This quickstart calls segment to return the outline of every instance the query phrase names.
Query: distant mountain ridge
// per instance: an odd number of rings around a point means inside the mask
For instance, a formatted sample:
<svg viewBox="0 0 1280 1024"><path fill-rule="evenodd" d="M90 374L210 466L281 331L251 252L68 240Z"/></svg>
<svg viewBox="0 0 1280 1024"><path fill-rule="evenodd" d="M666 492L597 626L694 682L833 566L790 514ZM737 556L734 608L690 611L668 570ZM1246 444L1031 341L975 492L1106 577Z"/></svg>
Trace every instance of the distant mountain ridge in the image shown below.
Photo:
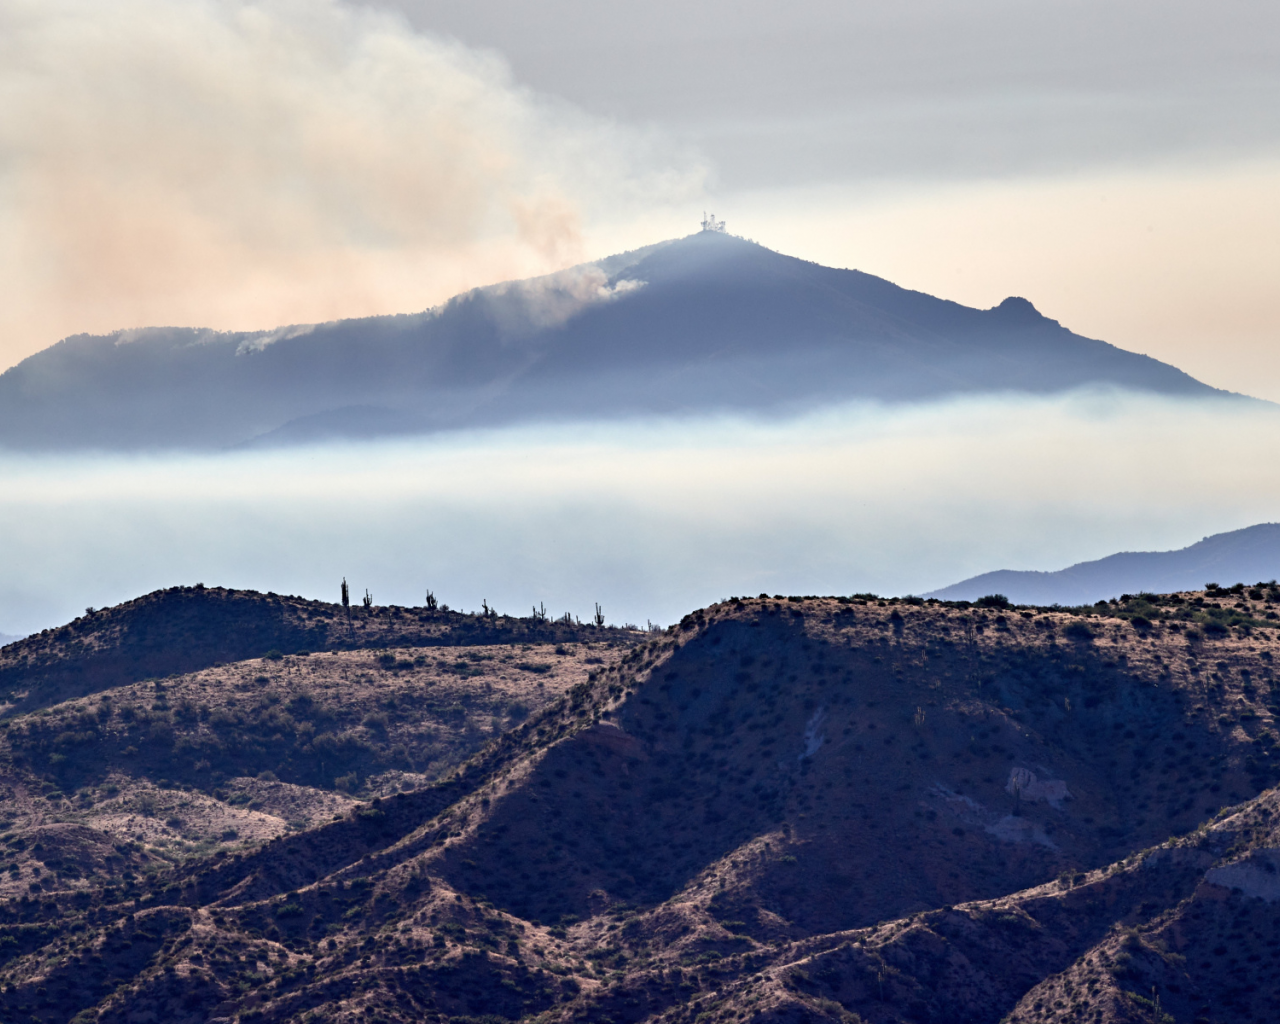
<svg viewBox="0 0 1280 1024"><path fill-rule="evenodd" d="M1202 589L1208 581L1228 586L1237 582L1252 583L1280 578L1280 524L1268 523L1207 537L1183 549L1163 552L1125 552L1051 572L1002 570L982 574L924 595L946 600L972 600L998 592L1017 604L1073 606L1118 597L1124 593L1163 593Z"/></svg>
<svg viewBox="0 0 1280 1024"><path fill-rule="evenodd" d="M240 333L178 328L156 328L70 337L0 375L0 447L30 450L69 448L135 449L157 447L219 449L251 443L280 444L554 420L794 410L864 397L893 402L981 392L1051 393L1095 385L1186 397L1227 396L1171 366L1071 332L1018 297L983 311L905 289L863 272L822 267L729 235L704 232L532 280L473 290L427 312Z"/></svg>

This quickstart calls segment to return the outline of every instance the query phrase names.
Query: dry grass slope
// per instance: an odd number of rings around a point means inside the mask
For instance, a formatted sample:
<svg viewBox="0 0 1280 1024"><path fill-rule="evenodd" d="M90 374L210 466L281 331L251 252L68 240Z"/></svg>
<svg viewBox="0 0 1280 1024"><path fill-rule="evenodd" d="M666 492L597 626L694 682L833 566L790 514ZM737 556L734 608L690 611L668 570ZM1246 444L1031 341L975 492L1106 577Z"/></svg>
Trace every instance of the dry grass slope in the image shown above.
<svg viewBox="0 0 1280 1024"><path fill-rule="evenodd" d="M600 635L552 644L419 645L227 664L156 683L129 683L8 718L9 878L0 907L0 1011L6 1020L332 1021L742 1022L1263 1021L1275 1004L1280 908L1280 810L1276 782L1275 593L1244 589L1131 600L1085 613L850 599L738 599L695 613L674 629L630 647Z"/></svg>
<svg viewBox="0 0 1280 1024"><path fill-rule="evenodd" d="M154 592L113 608L86 611L86 615L56 629L46 630L0 649L0 695L10 703L10 713L26 711L129 683L199 670L268 654L436 646L474 646L519 643L601 642L626 646L636 641L632 631L526 618L469 614L449 610L390 606L344 610L342 606L290 596L196 586Z"/></svg>

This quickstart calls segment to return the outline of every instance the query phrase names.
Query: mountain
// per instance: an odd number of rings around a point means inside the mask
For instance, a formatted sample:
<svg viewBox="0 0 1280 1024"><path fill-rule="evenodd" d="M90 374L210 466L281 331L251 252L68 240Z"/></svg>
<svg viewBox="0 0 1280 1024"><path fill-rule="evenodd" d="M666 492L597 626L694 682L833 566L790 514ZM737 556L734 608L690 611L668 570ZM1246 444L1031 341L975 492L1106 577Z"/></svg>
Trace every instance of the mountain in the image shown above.
<svg viewBox="0 0 1280 1024"><path fill-rule="evenodd" d="M1118 597L1124 593L1188 591L1202 589L1209 581L1227 586L1236 582L1268 581L1280 578L1280 524L1263 524L1207 537L1183 549L1164 552L1124 552L1050 572L1003 570L986 573L935 591L926 596L947 600L975 600L985 595L1002 594L1015 604L1075 606Z"/></svg>
<svg viewBox="0 0 1280 1024"><path fill-rule="evenodd" d="M242 333L166 327L70 337L0 375L0 445L16 449L185 447L222 448L250 443L277 444L540 421L660 414L788 411L852 399L907 400L977 392L1057 392L1085 386L1117 387L1176 396L1224 396L1171 366L1070 332L1018 297L982 311L905 289L868 274L819 266L722 233L703 232L546 277L471 291L429 312Z"/></svg>
<svg viewBox="0 0 1280 1024"><path fill-rule="evenodd" d="M1275 588L1224 607L1213 593L1179 595L1086 614L976 609L914 599L731 598L631 647L592 642L358 649L245 661L123 686L0 716L0 784L7 792L0 891L0 1005L6 1018L41 1021L360 1021L818 1024L1171 1020L1232 1024L1269 1019L1280 993L1280 918L1277 714ZM75 660L76 638L57 637L62 662Z"/></svg>

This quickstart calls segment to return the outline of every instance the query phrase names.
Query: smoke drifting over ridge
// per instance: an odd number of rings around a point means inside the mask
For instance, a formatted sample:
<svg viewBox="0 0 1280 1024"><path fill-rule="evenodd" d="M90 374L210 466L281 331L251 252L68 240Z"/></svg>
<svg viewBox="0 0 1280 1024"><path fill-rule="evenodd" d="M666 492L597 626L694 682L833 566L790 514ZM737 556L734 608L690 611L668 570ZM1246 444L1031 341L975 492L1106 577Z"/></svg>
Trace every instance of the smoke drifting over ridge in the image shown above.
<svg viewBox="0 0 1280 1024"><path fill-rule="evenodd" d="M326 0L130 0L104 5L78 0L0 0L0 268L9 298L0 314L0 366L6 366L70 333L169 323L242 329L423 308L474 285L558 269L582 260L581 225L606 207L617 213L698 194L700 165L665 148L661 140L538 98L514 84L501 58L417 33L396 16Z"/></svg>

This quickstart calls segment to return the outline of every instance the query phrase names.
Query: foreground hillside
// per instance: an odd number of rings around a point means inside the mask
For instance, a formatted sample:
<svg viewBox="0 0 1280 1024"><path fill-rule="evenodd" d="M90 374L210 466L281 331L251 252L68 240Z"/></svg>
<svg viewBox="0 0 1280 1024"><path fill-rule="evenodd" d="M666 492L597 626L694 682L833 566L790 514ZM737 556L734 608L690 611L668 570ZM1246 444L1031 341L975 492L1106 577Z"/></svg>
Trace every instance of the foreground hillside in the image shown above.
<svg viewBox="0 0 1280 1024"><path fill-rule="evenodd" d="M345 609L340 605L291 596L197 586L161 590L109 609L88 609L83 617L0 648L0 699L9 701L11 713L145 679L192 671L269 654L387 648L399 645L419 647L591 641L627 645L636 641L634 631L542 619L467 614L447 609L376 606Z"/></svg>
<svg viewBox="0 0 1280 1024"><path fill-rule="evenodd" d="M418 646L239 662L9 713L4 730L11 866L0 913L0 1003L7 1020L314 1020L811 1021L1265 1020L1280 993L1277 855L1275 630L1265 616L1280 595L1267 587L1132 599L1083 613L854 599L733 599L631 647L586 639L555 645Z"/></svg>
<svg viewBox="0 0 1280 1024"><path fill-rule="evenodd" d="M247 444L289 444L546 421L795 410L861 398L877 401L919 400L966 393L1060 393L1074 388L1102 387L1189 398L1225 397L1170 365L1073 333L1017 297L984 311L905 289L869 274L820 266L726 234L705 231L546 277L476 290L425 313L240 333L166 327L69 338L0 374L0 448L128 450L151 448L219 449Z"/></svg>

